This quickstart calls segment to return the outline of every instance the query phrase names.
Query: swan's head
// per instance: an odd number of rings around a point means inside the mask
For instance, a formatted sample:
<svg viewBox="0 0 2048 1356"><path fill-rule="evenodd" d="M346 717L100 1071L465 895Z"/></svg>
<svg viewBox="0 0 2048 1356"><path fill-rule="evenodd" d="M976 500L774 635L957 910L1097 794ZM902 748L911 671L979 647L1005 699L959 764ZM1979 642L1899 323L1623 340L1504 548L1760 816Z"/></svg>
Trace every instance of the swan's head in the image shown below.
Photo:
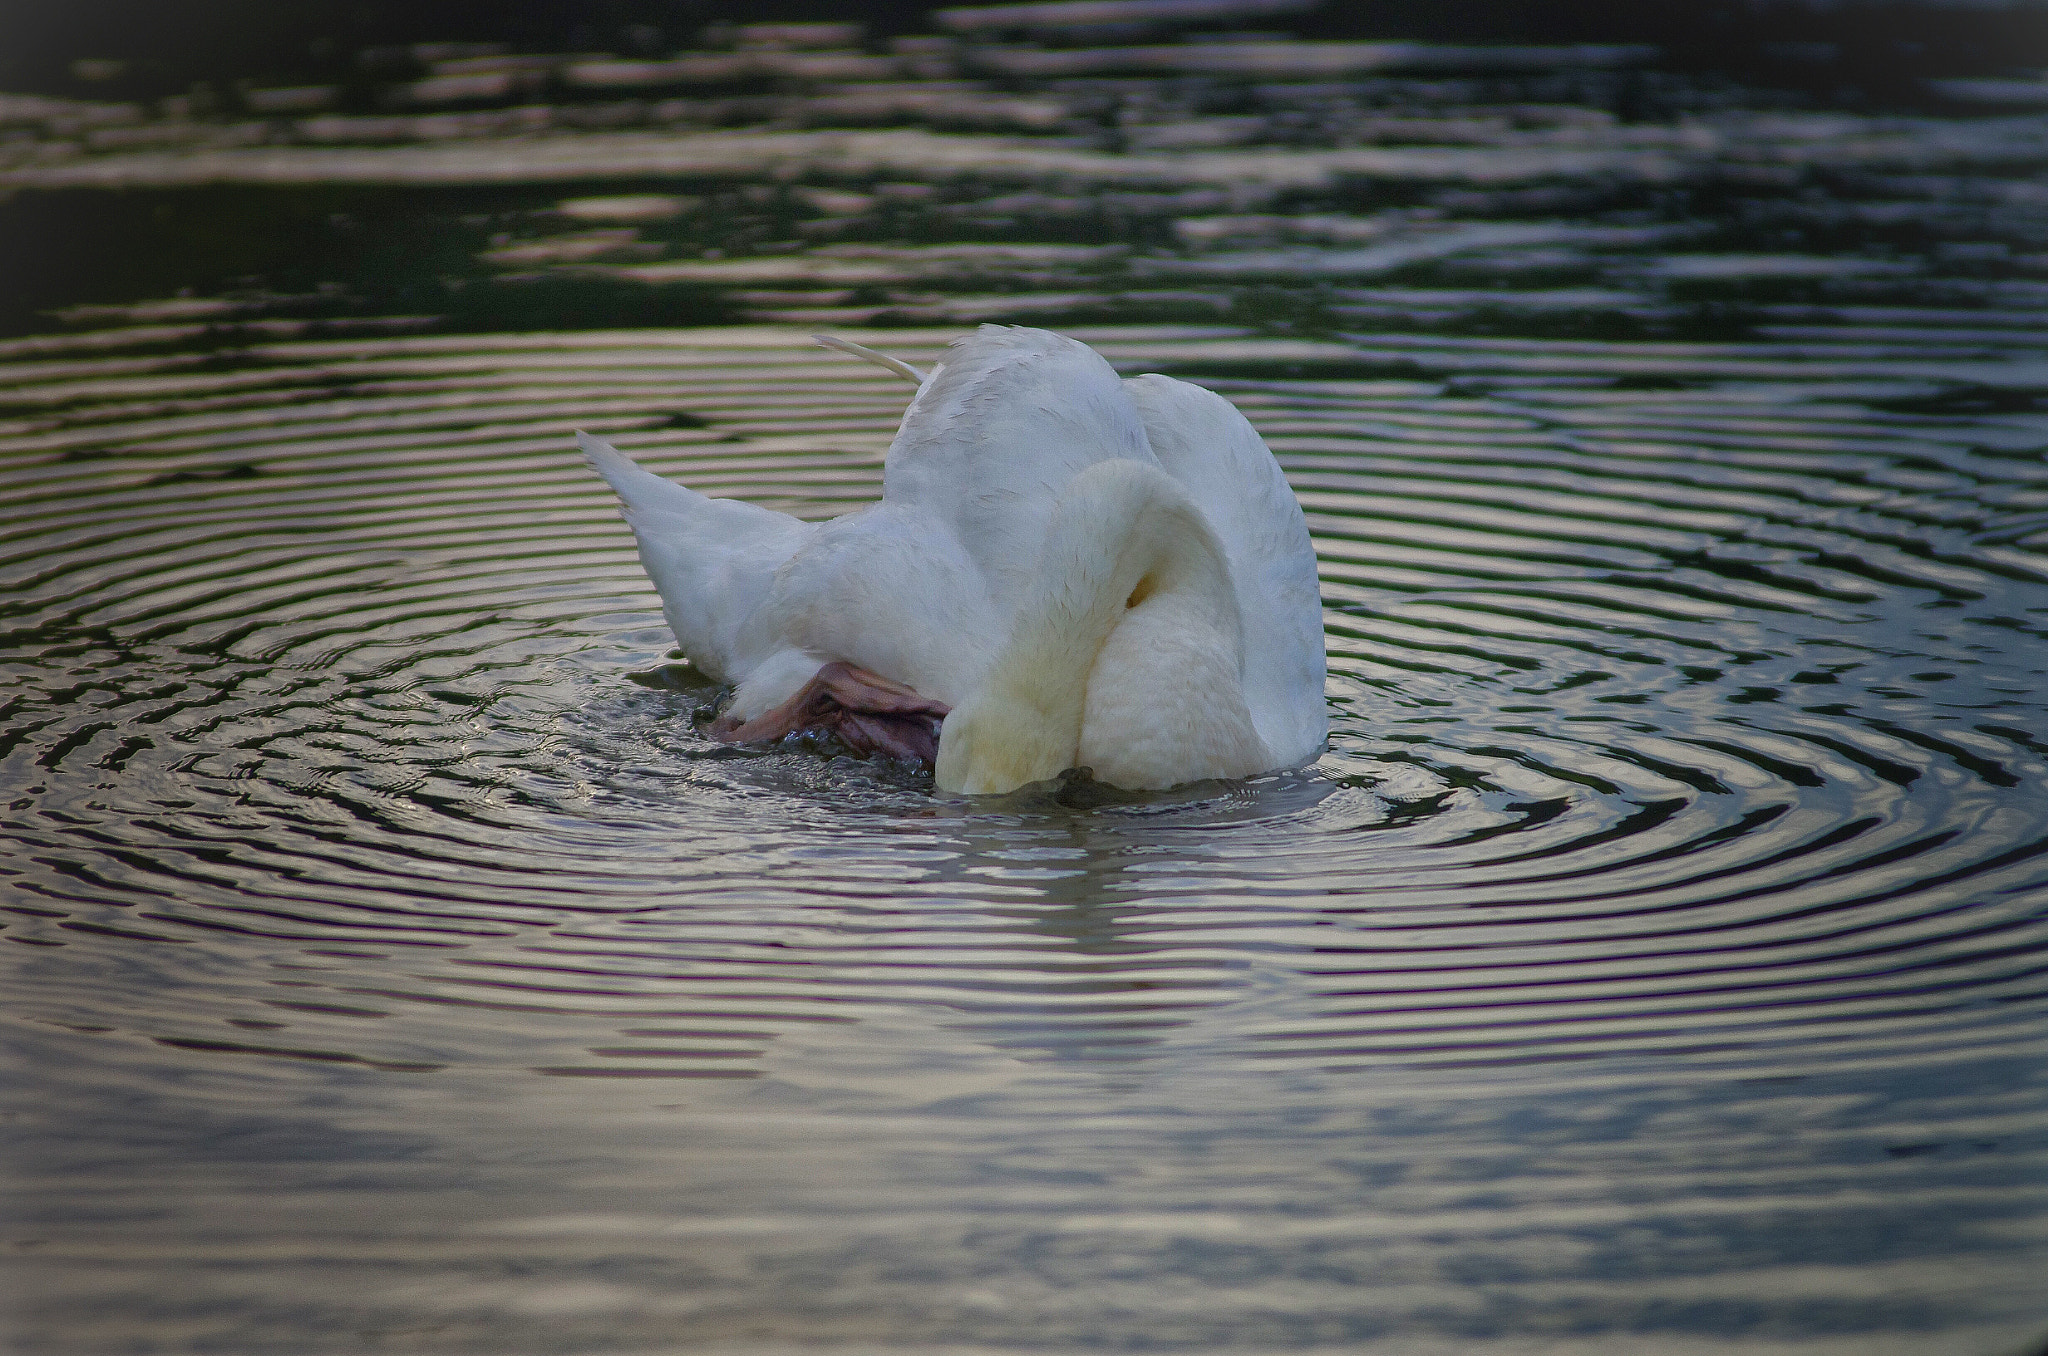
<svg viewBox="0 0 2048 1356"><path fill-rule="evenodd" d="M981 683L946 717L934 773L939 790L971 794L1005 792L1078 766L1091 766L1099 779L1129 789L1161 788L1196 779L1250 775L1271 763L1252 726L1243 695L1242 629L1226 556L1198 507L1169 475L1147 463L1115 458L1094 464L1075 476L1054 507L1037 566L1019 604L1009 637Z"/></svg>

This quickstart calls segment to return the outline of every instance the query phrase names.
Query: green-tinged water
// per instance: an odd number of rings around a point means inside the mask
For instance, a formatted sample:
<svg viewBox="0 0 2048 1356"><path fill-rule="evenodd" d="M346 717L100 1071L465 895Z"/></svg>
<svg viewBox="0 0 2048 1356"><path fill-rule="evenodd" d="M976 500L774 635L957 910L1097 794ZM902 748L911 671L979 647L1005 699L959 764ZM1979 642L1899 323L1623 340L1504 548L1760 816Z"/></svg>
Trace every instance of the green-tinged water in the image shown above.
<svg viewBox="0 0 2048 1356"><path fill-rule="evenodd" d="M1229 60L1014 43L963 67L917 47L722 95L710 71L555 75L493 108L233 119L37 111L0 163L0 229L108 267L45 281L0 351L0 911L8 1040L7 1342L26 1353L1284 1352L2011 1356L2048 1331L2048 351L2048 120L1978 89L1897 112L1804 110L1618 46L1530 57L1421 56L1399 71L1274 37ZM907 386L808 342L825 327L927 366L975 321L1041 324L1089 341L1123 372L1167 371L1224 391L1262 430L1304 502L1322 566L1333 735L1313 768L1135 797L1075 783L987 802L934 795L928 776L811 744L731 748L699 733L718 695L681 664L609 495L573 453L577 427L700 489L822 518L872 500Z"/></svg>

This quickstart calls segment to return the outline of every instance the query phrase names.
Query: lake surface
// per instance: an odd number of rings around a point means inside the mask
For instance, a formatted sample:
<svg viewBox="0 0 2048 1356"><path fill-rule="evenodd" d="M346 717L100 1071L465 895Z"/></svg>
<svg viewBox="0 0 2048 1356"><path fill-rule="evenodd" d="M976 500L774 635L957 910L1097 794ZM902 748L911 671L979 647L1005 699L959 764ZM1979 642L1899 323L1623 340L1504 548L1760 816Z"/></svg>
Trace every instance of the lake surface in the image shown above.
<svg viewBox="0 0 2048 1356"><path fill-rule="evenodd" d="M21 1353L1289 1352L2017 1356L2048 1329L2048 122L2024 77L1930 80L1902 104L1837 108L1627 47L1379 50L1269 36L990 34L958 25L893 45L813 29L652 58L413 51L361 89L245 90L223 110L95 99L1 98L0 229L66 267L23 288L0 358L0 936L5 954L7 1340ZM731 748L701 733L721 695L680 662L615 507L568 437L585 427L696 488L823 518L873 499L907 386L809 343L829 328L926 366L981 320L1057 327L1131 372L1167 371L1224 391L1262 430L1304 502L1322 566L1333 734L1312 768L1140 796L1075 781L988 801L935 795L927 775L811 743Z"/></svg>

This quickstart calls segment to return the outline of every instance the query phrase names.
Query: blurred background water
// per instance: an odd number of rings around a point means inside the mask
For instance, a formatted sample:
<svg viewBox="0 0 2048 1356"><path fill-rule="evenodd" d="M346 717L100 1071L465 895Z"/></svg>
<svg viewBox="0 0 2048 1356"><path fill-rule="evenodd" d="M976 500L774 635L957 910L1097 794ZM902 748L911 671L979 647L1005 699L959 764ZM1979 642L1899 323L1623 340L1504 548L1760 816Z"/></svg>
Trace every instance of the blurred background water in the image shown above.
<svg viewBox="0 0 2048 1356"><path fill-rule="evenodd" d="M2048 1335L2048 351L2048 11L2035 4L1343 5L1312 0L1092 0L993 7L460 4L93 4L0 14L0 950L6 961L4 1339L20 1353L1287 1352L2017 1355ZM1314 768L1136 797L1072 782L991 802L935 796L928 777L814 742L736 750L700 734L719 696L680 662L608 494L572 453L577 426L702 489L821 518L871 500L907 388L808 343L829 328L926 365L981 321L1043 325L1229 394L1265 433L1305 504L1321 561L1334 733Z"/></svg>

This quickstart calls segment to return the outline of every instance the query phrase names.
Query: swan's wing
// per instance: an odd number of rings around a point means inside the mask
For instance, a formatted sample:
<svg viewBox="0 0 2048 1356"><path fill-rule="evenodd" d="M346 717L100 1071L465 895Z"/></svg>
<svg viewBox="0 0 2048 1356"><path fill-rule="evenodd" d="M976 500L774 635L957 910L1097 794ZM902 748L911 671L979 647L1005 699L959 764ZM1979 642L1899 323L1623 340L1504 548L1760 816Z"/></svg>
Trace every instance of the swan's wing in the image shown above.
<svg viewBox="0 0 2048 1356"><path fill-rule="evenodd" d="M1160 464L1184 486L1212 525L1228 556L1244 628L1246 662L1245 693L1257 733L1283 765L1306 760L1321 746L1328 732L1324 690L1326 659L1316 563L1301 508L1276 461L1248 420L1228 400L1204 388L1150 373L1123 383L1143 420L1148 440Z"/></svg>
<svg viewBox="0 0 2048 1356"><path fill-rule="evenodd" d="M885 501L823 524L779 572L766 610L783 637L806 652L844 660L950 705L961 701L980 680L1008 629L1007 618L993 606L981 566L942 523L934 523L916 507ZM753 695L743 689L736 701Z"/></svg>
<svg viewBox="0 0 2048 1356"><path fill-rule="evenodd" d="M987 325L956 343L910 405L885 462L885 503L920 514L925 531L947 531L984 574L991 598L1006 616L1037 558L1052 504L1075 473L1103 459L1128 458L1156 464L1141 421L1114 370L1086 345L1045 331Z"/></svg>
<svg viewBox="0 0 2048 1356"><path fill-rule="evenodd" d="M663 611L681 649L697 667L719 682L742 682L782 645L762 611L778 570L816 529L790 516L736 500L714 499L647 471L600 439L578 432L578 444L591 465L615 489L638 544L641 561L662 599Z"/></svg>

